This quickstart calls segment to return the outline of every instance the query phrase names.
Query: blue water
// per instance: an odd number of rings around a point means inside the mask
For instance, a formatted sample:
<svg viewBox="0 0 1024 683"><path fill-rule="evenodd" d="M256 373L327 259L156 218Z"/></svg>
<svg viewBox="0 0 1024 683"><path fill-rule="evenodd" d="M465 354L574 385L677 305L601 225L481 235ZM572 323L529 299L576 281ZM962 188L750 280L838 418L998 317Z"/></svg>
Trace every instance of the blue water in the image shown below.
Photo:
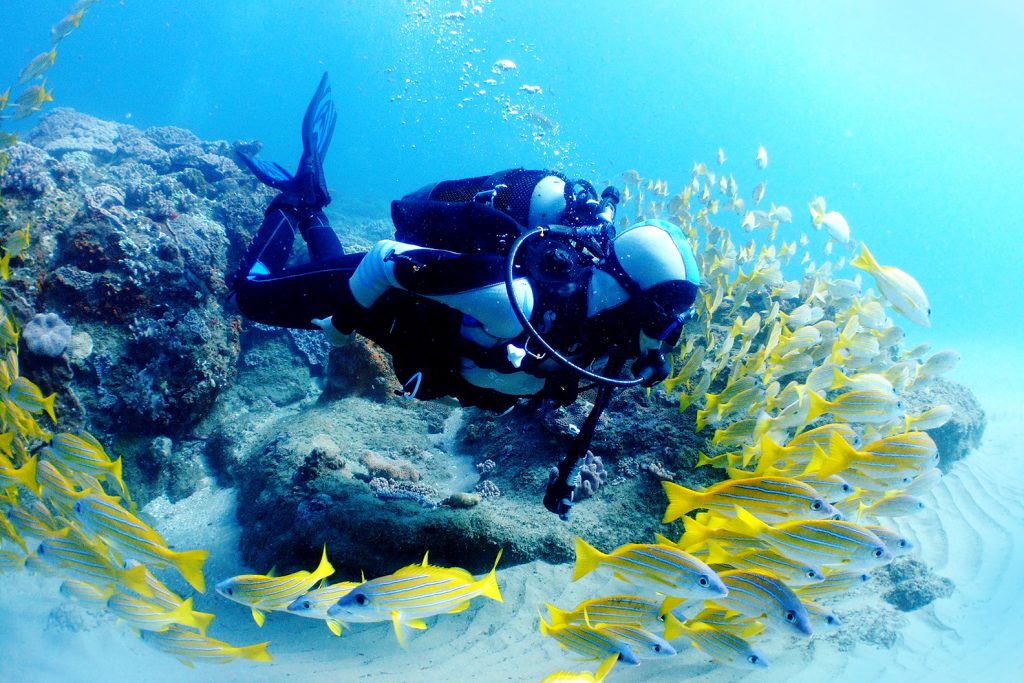
<svg viewBox="0 0 1024 683"><path fill-rule="evenodd" d="M802 229L808 200L822 193L882 262L897 265L918 278L930 297L934 325L920 340L1015 339L1024 329L1016 295L1024 226L1014 200L1024 184L1024 139L1018 132L1024 109L1023 5L1015 2L705 2L562 2L491 0L477 14L457 1L240 0L179 4L153 0L103 1L91 9L79 30L63 42L49 79L59 104L139 126L178 124L208 138L263 140L265 156L291 166L299 153L297 131L303 109L323 69L330 70L341 116L327 170L338 203L382 215L389 200L435 179L482 174L513 165L552 166L599 182L636 167L644 177L665 177L675 192L688 178L694 160L712 161L722 145L745 195L759 178L752 160L759 143L769 150L768 199L790 206ZM0 72L8 78L48 45L48 27L66 13L68 0L4 1ZM541 129L515 116L506 120L497 97L558 122L558 135L534 138ZM511 59L520 67L495 86L481 84L497 59ZM544 94L530 95L517 90L521 84L541 85ZM465 20L443 20L444 13L465 13Z"/></svg>
<svg viewBox="0 0 1024 683"><path fill-rule="evenodd" d="M711 164L721 146L746 199L756 181L768 179L767 199L794 209L790 240L810 227L806 203L823 194L882 263L896 265L915 276L931 299L932 328L925 331L902 319L911 340L964 349L964 367L1004 378L1005 354L1018 354L1024 327L1019 298L1024 230L1018 196L1024 185L1024 39L1024 2L831 1L735 2L479 0L480 13L456 0L225 0L179 3L162 0L102 0L60 46L57 61L47 78L58 104L140 127L168 124L188 128L203 138L262 140L264 157L291 167L299 155L298 129L303 110L324 69L330 72L341 117L326 168L336 204L355 212L385 217L388 201L434 180L485 174L510 166L551 166L598 183L632 169L681 189L697 159ZM49 27L65 15L72 0L0 0L0 93L32 57L49 48ZM763 173L753 165L758 144L766 147L771 161ZM499 76L490 70L498 59L514 60L519 69ZM538 124L540 115L557 124L557 132ZM520 91L523 84L541 86L541 95ZM463 12L463 19L444 19L447 12ZM738 229L739 216L720 219Z"/></svg>

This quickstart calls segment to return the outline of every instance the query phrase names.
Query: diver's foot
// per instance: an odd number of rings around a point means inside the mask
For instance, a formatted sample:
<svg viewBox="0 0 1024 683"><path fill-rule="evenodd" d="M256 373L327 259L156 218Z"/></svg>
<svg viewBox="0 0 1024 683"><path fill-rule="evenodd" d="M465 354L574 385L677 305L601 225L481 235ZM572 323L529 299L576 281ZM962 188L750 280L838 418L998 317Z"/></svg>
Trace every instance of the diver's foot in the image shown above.
<svg viewBox="0 0 1024 683"><path fill-rule="evenodd" d="M307 108L302 125L302 136L303 152L294 176L277 163L262 161L239 151L238 156L261 182L286 194L290 202L297 205L310 214L320 210L331 201L323 170L323 161L333 136L337 115L331 96L331 91L327 73L324 74L317 89Z"/></svg>

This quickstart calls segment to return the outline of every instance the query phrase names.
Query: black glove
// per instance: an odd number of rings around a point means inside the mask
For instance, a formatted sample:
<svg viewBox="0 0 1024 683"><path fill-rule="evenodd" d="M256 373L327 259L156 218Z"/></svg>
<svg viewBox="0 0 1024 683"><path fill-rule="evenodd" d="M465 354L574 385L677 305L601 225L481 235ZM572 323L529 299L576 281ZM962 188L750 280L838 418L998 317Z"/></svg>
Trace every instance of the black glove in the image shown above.
<svg viewBox="0 0 1024 683"><path fill-rule="evenodd" d="M668 377L670 369L670 365L665 356L660 349L648 349L631 367L631 371L635 377L643 377L644 381L640 384L645 387L650 387L662 381Z"/></svg>

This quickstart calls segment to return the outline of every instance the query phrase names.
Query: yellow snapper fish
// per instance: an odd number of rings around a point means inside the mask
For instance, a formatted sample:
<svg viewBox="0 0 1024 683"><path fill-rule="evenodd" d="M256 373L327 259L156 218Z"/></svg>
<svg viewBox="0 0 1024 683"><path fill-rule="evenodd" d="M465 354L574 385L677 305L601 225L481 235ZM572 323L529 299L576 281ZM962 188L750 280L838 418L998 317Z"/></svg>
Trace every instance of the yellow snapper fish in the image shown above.
<svg viewBox="0 0 1024 683"><path fill-rule="evenodd" d="M763 669L769 666L768 660L758 648L740 636L725 630L700 622L692 622L682 626L679 637L685 637L693 645L716 662L724 665L748 669Z"/></svg>
<svg viewBox="0 0 1024 683"><path fill-rule="evenodd" d="M407 566L389 575L366 581L342 597L327 613L328 617L346 622L364 622L391 621L400 644L404 645L403 625L422 630L426 628L423 618L445 613L454 614L468 609L472 598L480 596L500 602L504 602L496 578L496 570L502 554L500 550L491 571L479 579L463 569L440 567L428 564L426 556L421 564Z"/></svg>
<svg viewBox="0 0 1024 683"><path fill-rule="evenodd" d="M937 466L926 469L911 480L904 488L904 493L914 495L918 495L928 491L941 479L942 473Z"/></svg>
<svg viewBox="0 0 1024 683"><path fill-rule="evenodd" d="M823 631L834 632L842 627L842 621L831 609L810 600L802 600L802 604L809 616L812 627Z"/></svg>
<svg viewBox="0 0 1024 683"><path fill-rule="evenodd" d="M605 679L618 660L617 655L612 655L605 659L594 673L586 672L557 672L547 675L540 683L599 683Z"/></svg>
<svg viewBox="0 0 1024 683"><path fill-rule="evenodd" d="M343 624L340 620L329 618L326 612L336 603L360 584L356 582L340 582L332 585L323 586L300 596L287 606L287 611L298 616L315 619L324 620L332 633L340 637Z"/></svg>
<svg viewBox="0 0 1024 683"><path fill-rule="evenodd" d="M625 544L606 555L577 536L576 541L576 560L573 577L574 582L600 567L612 571L616 577L631 584L651 589L668 596L687 598L710 599L726 595L727 589L715 572L703 562L691 555L672 546L657 544Z"/></svg>
<svg viewBox="0 0 1024 683"><path fill-rule="evenodd" d="M918 513L926 508L924 501L918 497L897 491L891 491L868 505L861 503L858 508L859 516L886 517L892 517L905 516Z"/></svg>
<svg viewBox="0 0 1024 683"><path fill-rule="evenodd" d="M621 661L633 665L639 665L639 659L627 643L607 632L608 626L601 624L595 626L586 624L571 624L550 625L541 617L540 624L540 632L542 636L551 637L563 648L584 659L608 661Z"/></svg>
<svg viewBox="0 0 1024 683"><path fill-rule="evenodd" d="M724 164L726 160L726 156L722 147L719 147L716 158L718 165Z"/></svg>
<svg viewBox="0 0 1024 683"><path fill-rule="evenodd" d="M638 626L618 624L602 624L604 632L611 637L627 645L639 659L654 659L677 655L675 648L665 639Z"/></svg>
<svg viewBox="0 0 1024 683"><path fill-rule="evenodd" d="M766 616L769 622L781 627L791 634L803 637L812 636L812 628L808 614L797 595L780 579L767 573L753 570L728 570L718 574L729 590L727 595L713 601L719 605L747 616L755 617Z"/></svg>
<svg viewBox="0 0 1024 683"><path fill-rule="evenodd" d="M755 164L757 169L761 170L765 169L768 164L768 156L765 147L762 145L758 147L755 159Z"/></svg>
<svg viewBox="0 0 1024 683"><path fill-rule="evenodd" d="M849 567L864 568L885 565L894 558L881 540L867 529L851 522L836 520L803 520L783 522L770 526L743 508L737 507L736 518L725 520L725 528L763 540L782 555L805 562L825 566L841 564Z"/></svg>
<svg viewBox="0 0 1024 683"><path fill-rule="evenodd" d="M841 423L830 423L801 433L787 441L785 445L779 445L769 435L762 436L760 442L761 452L755 472L760 476L772 469L783 471L796 471L807 467L815 457L815 447L829 451L833 434L837 434L847 443L860 443L860 438L850 425ZM750 463L750 459L744 458L744 466ZM827 475L817 475L823 478Z"/></svg>
<svg viewBox="0 0 1024 683"><path fill-rule="evenodd" d="M21 85L27 82L33 78L43 74L53 65L56 57L56 46L49 51L39 54L25 67L19 75L18 84Z"/></svg>
<svg viewBox="0 0 1024 683"><path fill-rule="evenodd" d="M815 392L809 391L810 406L806 420L808 424L820 416L827 414L850 423L883 424L903 415L903 406L897 395L890 391L880 390L876 388L850 391L842 394L832 400L828 400Z"/></svg>
<svg viewBox="0 0 1024 683"><path fill-rule="evenodd" d="M821 477L841 472L845 478L848 470L854 470L883 484L898 484L909 481L922 472L935 465L938 460L937 446L932 438L925 432L918 431L899 434L874 441L858 450L837 435L829 440L827 457L819 452L807 467Z"/></svg>
<svg viewBox="0 0 1024 683"><path fill-rule="evenodd" d="M10 87L9 87L0 94L0 112L2 112L6 107L9 100L10 92Z"/></svg>
<svg viewBox="0 0 1024 683"><path fill-rule="evenodd" d="M81 20L85 13L85 9L81 9L66 16L51 28L51 42L54 46L75 29L79 27Z"/></svg>
<svg viewBox="0 0 1024 683"><path fill-rule="evenodd" d="M54 435L50 442L47 454L55 461L73 470L84 472L100 478L113 477L123 493L127 493L122 476L122 463L121 458L113 460L107 455L101 443L91 434L83 431L80 436L64 432Z"/></svg>
<svg viewBox="0 0 1024 683"><path fill-rule="evenodd" d="M102 551L95 545L75 536L67 537L51 537L41 541L34 555L50 567L61 569L76 578L103 586L114 585L124 585L140 595L148 598L154 594L152 590L145 582L145 566L141 565L128 569L122 569L112 562L108 554Z"/></svg>
<svg viewBox="0 0 1024 683"><path fill-rule="evenodd" d="M13 380L8 390L8 397L14 405L31 414L38 414L45 411L55 423L54 402L56 398L56 393L52 393L48 396L44 397L39 387L26 378L19 376Z"/></svg>
<svg viewBox="0 0 1024 683"><path fill-rule="evenodd" d="M45 81L43 83L29 87L21 94L15 104L15 109L12 119L23 119L40 110L45 103L53 101L53 90L46 90Z"/></svg>
<svg viewBox="0 0 1024 683"><path fill-rule="evenodd" d="M548 610L551 625L555 626L568 623L584 623L588 621L599 624L649 626L660 626L668 610L663 609L664 603L634 595L614 595L588 600L580 603L572 610L562 610L550 604L545 605ZM683 619L683 614L676 612L675 617Z"/></svg>
<svg viewBox="0 0 1024 683"><path fill-rule="evenodd" d="M702 610L692 619L687 621L685 625L692 626L698 623L704 624L739 636L743 638L750 638L764 631L764 624L760 621L731 610L726 610L719 607L710 607ZM673 640L679 636L682 632L677 623L666 623L666 639Z"/></svg>
<svg viewBox="0 0 1024 683"><path fill-rule="evenodd" d="M688 512L698 508L705 508L721 514L732 515L736 505L740 505L772 521L796 518L817 519L829 519L835 515L836 511L823 496L806 484L792 478L776 477L756 477L752 478L724 480L701 492L692 490L669 481L662 481L669 503L662 522L668 523L682 517Z"/></svg>
<svg viewBox="0 0 1024 683"><path fill-rule="evenodd" d="M106 603L109 610L133 628L142 631L163 631L175 625L183 626L197 630L203 636L215 616L213 614L194 612L192 608L192 597L188 598L178 606L169 610L164 606L139 597L116 591Z"/></svg>
<svg viewBox="0 0 1024 683"><path fill-rule="evenodd" d="M760 548L747 549L736 552L726 552L718 542L708 541L709 552L705 559L709 565L726 565L739 569L754 570L774 576L790 585L805 585L822 581L825 577L821 569L810 564L790 559L773 550Z"/></svg>
<svg viewBox="0 0 1024 683"><path fill-rule="evenodd" d="M175 626L172 626L163 631L141 631L140 635L143 641L156 649L171 655L190 668L194 666L194 662L213 663L226 663L242 658L263 662L273 661L267 650L268 642L239 647Z"/></svg>
<svg viewBox="0 0 1024 683"><path fill-rule="evenodd" d="M5 538L11 541L20 547L24 552L28 552L27 545L6 515L0 513L0 541Z"/></svg>
<svg viewBox="0 0 1024 683"><path fill-rule="evenodd" d="M159 566L173 566L191 586L200 592L206 592L202 568L208 554L207 550L174 551L169 549L163 538L147 524L112 500L89 495L79 499L74 505L74 513L86 529L103 537L126 555L132 558L151 562Z"/></svg>
<svg viewBox="0 0 1024 683"><path fill-rule="evenodd" d="M901 431L922 431L936 429L946 424L952 417L954 413L953 407L947 404L940 404L920 413L906 415Z"/></svg>
<svg viewBox="0 0 1024 683"><path fill-rule="evenodd" d="M265 621L266 611L285 611L298 598L311 591L316 584L334 573L334 569L327 557L325 546L319 565L313 572L303 570L279 577L264 575L239 575L224 580L216 585L215 590L224 597L240 604L250 607L253 619L261 628Z"/></svg>
<svg viewBox="0 0 1024 683"><path fill-rule="evenodd" d="M60 584L59 592L64 596L95 607L105 607L109 599L116 590L114 585L98 586L88 582L75 579L67 579Z"/></svg>
<svg viewBox="0 0 1024 683"><path fill-rule="evenodd" d="M7 513L7 517L21 536L29 536L40 540L54 536L64 535L66 531L58 521L54 518L49 509L41 500L24 501L12 507Z"/></svg>
<svg viewBox="0 0 1024 683"><path fill-rule="evenodd" d="M813 584L794 587L794 591L804 600L829 599L866 583L870 580L870 576L867 572L860 570L841 570L828 573L824 581Z"/></svg>
<svg viewBox="0 0 1024 683"><path fill-rule="evenodd" d="M930 309L926 294L918 282L906 272L892 266L881 266L862 242L860 255L849 263L873 276L879 289L895 310L912 322L925 327L930 327Z"/></svg>
<svg viewBox="0 0 1024 683"><path fill-rule="evenodd" d="M914 548L912 541L903 535L896 531L883 526L873 525L865 525L865 528L869 530L881 539L886 545L886 546L895 557L900 557L913 552Z"/></svg>

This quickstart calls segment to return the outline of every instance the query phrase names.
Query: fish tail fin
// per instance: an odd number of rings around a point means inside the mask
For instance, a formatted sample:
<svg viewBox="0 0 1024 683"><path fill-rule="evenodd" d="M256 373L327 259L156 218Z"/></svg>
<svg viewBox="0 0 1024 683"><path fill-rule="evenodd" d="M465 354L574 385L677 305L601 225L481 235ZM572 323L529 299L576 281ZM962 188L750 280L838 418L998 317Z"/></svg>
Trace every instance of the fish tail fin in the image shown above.
<svg viewBox="0 0 1024 683"><path fill-rule="evenodd" d="M547 608L551 622L551 625L555 626L565 624L570 622L570 616L572 612L560 609L549 603L545 603L545 607Z"/></svg>
<svg viewBox="0 0 1024 683"><path fill-rule="evenodd" d="M829 390L836 390L842 387L847 383L849 378L843 373L841 368L833 364L832 369L832 381Z"/></svg>
<svg viewBox="0 0 1024 683"><path fill-rule="evenodd" d="M721 544L712 540L707 541L708 553L704 561L709 565L716 564L729 564L732 557L729 553L727 553Z"/></svg>
<svg viewBox="0 0 1024 683"><path fill-rule="evenodd" d="M809 402L809 407L807 416L805 420L805 424L811 422L825 413L829 412L830 408L829 402L816 392L809 389L807 393Z"/></svg>
<svg viewBox="0 0 1024 683"><path fill-rule="evenodd" d="M272 657L267 650L270 641L261 643L237 648L237 653L239 657L255 661L266 662L272 661Z"/></svg>
<svg viewBox="0 0 1024 683"><path fill-rule="evenodd" d="M41 488L37 479L37 455L33 453L23 465L14 472L13 478L20 484L38 497L41 495Z"/></svg>
<svg viewBox="0 0 1024 683"><path fill-rule="evenodd" d="M850 265L872 274L876 273L879 269L879 265L867 247L865 243L860 242L860 253L857 257L850 261Z"/></svg>
<svg viewBox="0 0 1024 683"><path fill-rule="evenodd" d="M110 462L109 473L118 483L123 494L128 492L123 481L123 464L122 460L119 456L118 458Z"/></svg>
<svg viewBox="0 0 1024 683"><path fill-rule="evenodd" d="M205 635L207 630L215 618L215 615L211 613L192 611L192 618L195 622L195 626L201 635Z"/></svg>
<svg viewBox="0 0 1024 683"><path fill-rule="evenodd" d="M322 556L319 565L310 578L314 583L332 575L335 571L327 556L325 543L323 547Z"/></svg>
<svg viewBox="0 0 1024 683"><path fill-rule="evenodd" d="M735 520L731 520L726 524L726 528L742 534L753 536L762 535L771 530L770 526L739 505L735 506L736 516Z"/></svg>
<svg viewBox="0 0 1024 683"><path fill-rule="evenodd" d="M711 528L692 518L687 518L684 522L684 532L677 545L677 547L685 551L699 545L707 540L711 533Z"/></svg>
<svg viewBox="0 0 1024 683"><path fill-rule="evenodd" d="M665 546L676 547L677 544L667 537L661 534L655 533L655 541L657 545L661 545Z"/></svg>
<svg viewBox="0 0 1024 683"><path fill-rule="evenodd" d="M572 580L576 581L596 569L606 555L579 537L576 537L575 544L576 560Z"/></svg>
<svg viewBox="0 0 1024 683"><path fill-rule="evenodd" d="M827 452L818 445L814 445L814 454L806 469L805 474L813 473L821 479L843 471L849 467L853 460L855 449L843 439L839 433L833 433L829 439Z"/></svg>
<svg viewBox="0 0 1024 683"><path fill-rule="evenodd" d="M199 629L199 625L194 615L192 598L189 597L176 607L171 610L167 613L167 618L176 624L192 628Z"/></svg>
<svg viewBox="0 0 1024 683"><path fill-rule="evenodd" d="M54 392L42 400L42 404L45 411L54 423L56 423L56 418L54 404L56 397L56 393Z"/></svg>
<svg viewBox="0 0 1024 683"><path fill-rule="evenodd" d="M490 572L480 580L480 595L494 600L498 602L504 602L497 582L496 573L497 567L503 552L500 548Z"/></svg>
<svg viewBox="0 0 1024 683"><path fill-rule="evenodd" d="M697 413L695 424L695 431L699 432L703 430L707 423L707 417L710 411L706 409L699 409Z"/></svg>
<svg viewBox="0 0 1024 683"><path fill-rule="evenodd" d="M681 621L670 612L664 614L664 632L663 636L665 640L671 641L682 635L685 631L685 627Z"/></svg>
<svg viewBox="0 0 1024 683"><path fill-rule="evenodd" d="M760 454L755 472L756 476L763 476L768 470L776 465L783 453L783 447L777 443L769 435L763 435L760 440Z"/></svg>
<svg viewBox="0 0 1024 683"><path fill-rule="evenodd" d="M10 253L4 254L2 258L0 258L0 276L4 281L9 280L10 272Z"/></svg>
<svg viewBox="0 0 1024 683"><path fill-rule="evenodd" d="M201 593L205 593L205 582L203 572L203 567L208 555L208 551L204 550L189 550L191 551L174 552L172 556L169 558L182 576L191 586Z"/></svg>
<svg viewBox="0 0 1024 683"><path fill-rule="evenodd" d="M551 626L541 617L539 621L539 628L541 635L545 637L551 635Z"/></svg>
<svg viewBox="0 0 1024 683"><path fill-rule="evenodd" d="M688 512L700 506L700 500L703 494L668 481L663 481L662 484L669 501L662 523L667 523L682 517Z"/></svg>

